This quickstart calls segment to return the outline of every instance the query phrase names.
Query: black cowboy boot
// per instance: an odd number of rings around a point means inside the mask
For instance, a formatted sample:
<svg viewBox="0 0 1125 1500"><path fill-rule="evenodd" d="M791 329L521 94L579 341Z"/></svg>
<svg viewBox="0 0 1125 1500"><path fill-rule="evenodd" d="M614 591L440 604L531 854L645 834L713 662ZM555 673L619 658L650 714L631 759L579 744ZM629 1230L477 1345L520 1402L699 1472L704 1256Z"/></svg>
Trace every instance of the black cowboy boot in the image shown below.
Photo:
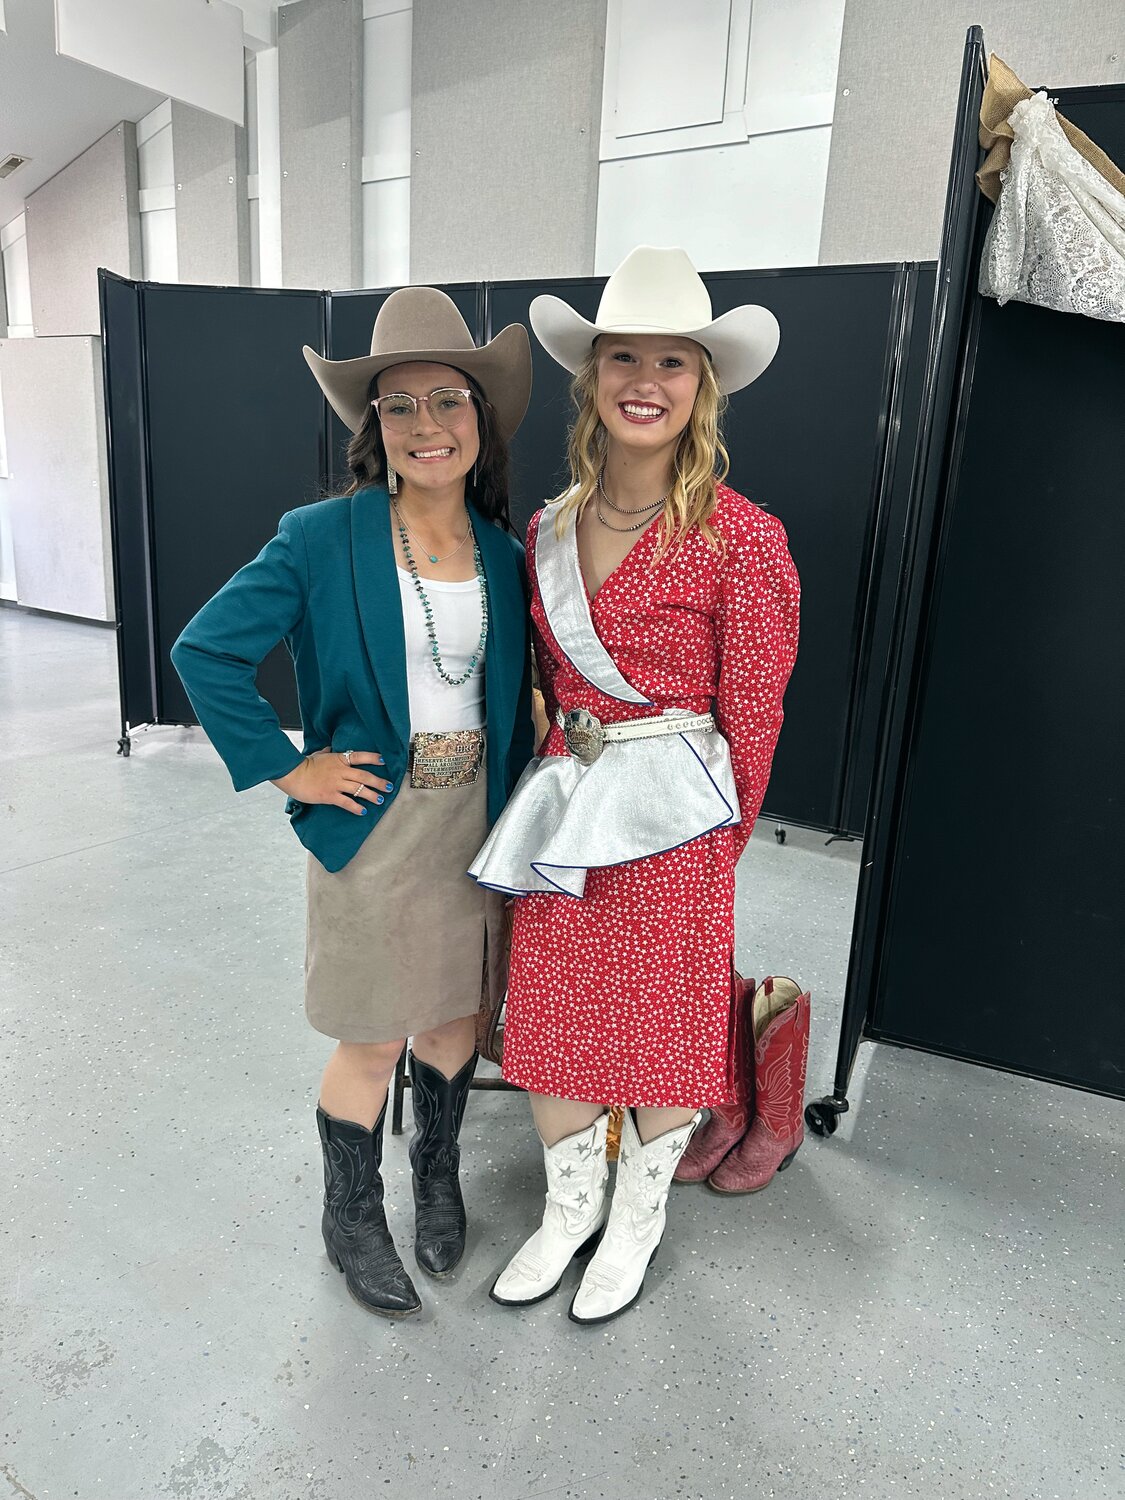
<svg viewBox="0 0 1125 1500"><path fill-rule="evenodd" d="M416 1130L409 1147L416 1212L415 1255L420 1268L437 1279L449 1275L459 1262L465 1249L466 1216L458 1178L460 1154L458 1136L478 1055L476 1051L452 1080L411 1054L410 1061L413 1106Z"/></svg>
<svg viewBox="0 0 1125 1500"><path fill-rule="evenodd" d="M380 1173L386 1105L372 1130L328 1115L318 1107L317 1120L324 1157L325 1191L322 1231L328 1258L344 1273L348 1292L367 1309L384 1317L399 1318L418 1312L422 1304L396 1250L385 1218L384 1188Z"/></svg>

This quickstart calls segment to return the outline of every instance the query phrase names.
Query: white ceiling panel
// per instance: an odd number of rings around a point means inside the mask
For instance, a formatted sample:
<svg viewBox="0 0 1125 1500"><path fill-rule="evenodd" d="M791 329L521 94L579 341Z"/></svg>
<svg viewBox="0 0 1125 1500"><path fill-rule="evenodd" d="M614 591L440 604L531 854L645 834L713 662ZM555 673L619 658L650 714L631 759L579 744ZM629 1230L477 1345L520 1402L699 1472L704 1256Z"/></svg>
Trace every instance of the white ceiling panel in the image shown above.
<svg viewBox="0 0 1125 1500"><path fill-rule="evenodd" d="M160 103L162 95L56 55L52 0L6 0L7 34L0 34L0 157L14 152L30 159L9 178L0 182L0 226L22 213L25 198L61 170L121 120L137 121Z"/></svg>
<svg viewBox="0 0 1125 1500"><path fill-rule="evenodd" d="M87 0L55 0L58 52L240 125L244 123L243 13L227 0L163 0L156 6L149 0L101 0L94 6Z"/></svg>

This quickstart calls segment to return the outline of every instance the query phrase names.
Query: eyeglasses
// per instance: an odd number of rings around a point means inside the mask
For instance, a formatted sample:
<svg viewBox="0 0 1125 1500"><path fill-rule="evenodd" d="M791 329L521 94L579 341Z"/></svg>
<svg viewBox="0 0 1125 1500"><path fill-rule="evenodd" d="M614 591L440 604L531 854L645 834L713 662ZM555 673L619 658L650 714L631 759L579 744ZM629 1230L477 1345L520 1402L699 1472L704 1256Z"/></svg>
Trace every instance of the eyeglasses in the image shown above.
<svg viewBox="0 0 1125 1500"><path fill-rule="evenodd" d="M445 430L456 428L465 420L472 400L472 391L462 388L443 388L432 391L429 396L415 397L406 393L390 393L372 401L381 424L391 430L404 431L412 428L420 403L426 405L432 418Z"/></svg>

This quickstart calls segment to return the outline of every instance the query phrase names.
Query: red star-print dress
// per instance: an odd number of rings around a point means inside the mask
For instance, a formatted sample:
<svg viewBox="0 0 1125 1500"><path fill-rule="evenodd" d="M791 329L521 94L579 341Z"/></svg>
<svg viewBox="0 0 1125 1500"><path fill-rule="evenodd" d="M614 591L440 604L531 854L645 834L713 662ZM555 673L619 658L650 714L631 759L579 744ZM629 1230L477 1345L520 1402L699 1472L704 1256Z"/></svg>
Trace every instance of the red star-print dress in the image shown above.
<svg viewBox="0 0 1125 1500"><path fill-rule="evenodd" d="M621 836L627 844L639 823L666 814L670 832L653 834L649 847L664 851L609 864L602 853L570 888L554 862L531 863L548 881L531 876L516 902L504 1041L504 1078L536 1093L612 1105L697 1107L729 1101L728 1036L734 927L734 870L760 809L782 720L782 698L797 648L799 583L780 522L726 486L720 486L711 525L724 544L720 555L697 528L653 568L659 528L650 526L590 601L582 580L570 526L571 567L550 584L581 596L579 613L640 703L596 687L558 641L564 609L545 610L540 574L547 546L536 548L540 524L554 527L554 510L540 511L530 522L527 545L535 651L551 729L540 750L543 770L565 776L567 767L548 758L569 756L555 713L583 707L608 724L678 709L697 714L712 711L726 743L739 807L677 833L680 804L711 792L723 777L696 769L698 757L668 754L690 735L641 740L606 748L633 754L644 744L646 771L629 777L590 821L591 847L604 845L604 823L623 808ZM534 796L520 782L504 818L535 817ZM704 741L728 754L713 733Z"/></svg>

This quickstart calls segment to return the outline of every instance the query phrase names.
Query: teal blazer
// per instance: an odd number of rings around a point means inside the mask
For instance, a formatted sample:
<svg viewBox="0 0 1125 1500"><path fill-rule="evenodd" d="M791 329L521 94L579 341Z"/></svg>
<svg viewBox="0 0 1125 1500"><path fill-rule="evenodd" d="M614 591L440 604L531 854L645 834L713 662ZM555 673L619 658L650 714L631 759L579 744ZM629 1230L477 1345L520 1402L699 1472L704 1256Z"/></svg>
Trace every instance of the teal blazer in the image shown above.
<svg viewBox="0 0 1125 1500"><path fill-rule="evenodd" d="M275 537L195 615L176 642L170 654L201 724L228 768L237 791L289 774L307 754L322 749L364 749L380 753L395 791L361 817L330 804L304 805L289 799L286 807L299 840L332 872L344 867L388 810L406 778L410 729L404 631L387 492L373 485L350 496L325 500L284 514ZM485 659L488 822L494 823L532 753L531 665L525 560L522 544L470 507L488 587L490 617ZM257 665L281 639L293 656L304 739L298 753L255 685Z"/></svg>

